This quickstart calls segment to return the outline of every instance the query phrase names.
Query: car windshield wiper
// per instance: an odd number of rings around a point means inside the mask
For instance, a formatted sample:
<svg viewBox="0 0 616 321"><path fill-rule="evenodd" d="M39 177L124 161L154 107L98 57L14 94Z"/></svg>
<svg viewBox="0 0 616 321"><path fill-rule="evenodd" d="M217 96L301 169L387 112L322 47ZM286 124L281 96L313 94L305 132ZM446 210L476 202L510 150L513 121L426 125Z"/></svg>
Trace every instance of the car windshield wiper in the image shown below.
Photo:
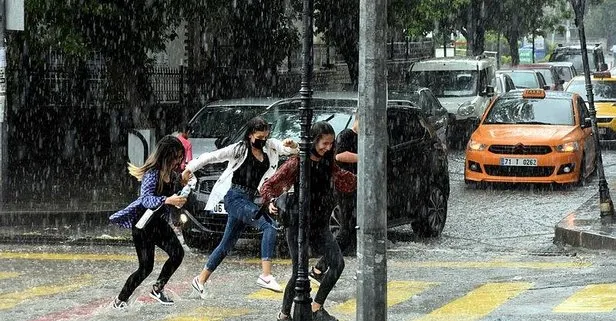
<svg viewBox="0 0 616 321"><path fill-rule="evenodd" d="M551 123L535 121L528 121L524 122L517 122L514 124L529 124L546 125L551 125Z"/></svg>

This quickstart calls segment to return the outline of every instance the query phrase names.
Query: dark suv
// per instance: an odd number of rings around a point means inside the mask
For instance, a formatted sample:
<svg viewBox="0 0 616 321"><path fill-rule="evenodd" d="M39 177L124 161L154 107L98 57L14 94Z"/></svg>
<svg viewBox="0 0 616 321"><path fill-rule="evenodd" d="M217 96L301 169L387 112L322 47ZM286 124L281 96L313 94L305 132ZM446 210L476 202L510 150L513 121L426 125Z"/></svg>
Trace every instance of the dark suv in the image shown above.
<svg viewBox="0 0 616 321"><path fill-rule="evenodd" d="M411 103L403 104L399 99L388 105L387 113L388 135L388 227L411 223L414 232L422 236L439 236L444 227L447 213L447 205L450 187L446 152L432 127L426 119L422 110ZM313 122L326 120L332 125L337 133L353 124L353 112L357 105L357 93L338 93L337 98L312 98ZM297 97L283 100L271 106L263 115L272 125L270 137L279 139L290 138L300 141L300 119L298 109L301 103ZM209 211L201 210L193 214L200 224L188 220L184 227L184 235L188 242L214 234L223 234L226 221L226 213L216 213ZM195 176L199 179L197 193L204 203L207 199L207 193L223 170L219 167L217 173L206 167L203 171L198 171ZM338 210L334 210L330 224L333 231L339 230ZM241 131L228 141L234 142L241 140ZM246 231L248 236L259 235L254 231Z"/></svg>

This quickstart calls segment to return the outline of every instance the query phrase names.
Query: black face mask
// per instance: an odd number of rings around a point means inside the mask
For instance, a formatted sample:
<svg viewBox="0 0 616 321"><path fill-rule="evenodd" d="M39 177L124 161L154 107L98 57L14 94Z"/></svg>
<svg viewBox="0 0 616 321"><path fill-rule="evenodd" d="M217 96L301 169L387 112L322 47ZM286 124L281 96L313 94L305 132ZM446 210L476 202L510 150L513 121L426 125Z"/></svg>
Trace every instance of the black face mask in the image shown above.
<svg viewBox="0 0 616 321"><path fill-rule="evenodd" d="M255 139L255 141L251 143L252 147L259 149L261 149L265 147L267 139Z"/></svg>

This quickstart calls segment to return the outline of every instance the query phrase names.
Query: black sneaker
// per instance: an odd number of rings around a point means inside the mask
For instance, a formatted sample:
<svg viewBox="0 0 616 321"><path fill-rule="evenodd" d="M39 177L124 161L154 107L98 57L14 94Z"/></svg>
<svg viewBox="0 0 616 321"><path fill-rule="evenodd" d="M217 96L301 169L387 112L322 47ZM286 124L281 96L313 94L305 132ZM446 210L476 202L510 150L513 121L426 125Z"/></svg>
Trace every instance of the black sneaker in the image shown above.
<svg viewBox="0 0 616 321"><path fill-rule="evenodd" d="M164 305L173 305L174 303L175 302L168 297L167 297L163 291L156 291L154 288L149 294L149 296L156 300L160 303Z"/></svg>
<svg viewBox="0 0 616 321"><path fill-rule="evenodd" d="M314 282L320 286L322 280L324 276L324 274L323 272L316 274L318 273L315 273L314 267L312 267L309 273L309 278Z"/></svg>
<svg viewBox="0 0 616 321"><path fill-rule="evenodd" d="M125 301L122 301L117 298L113 301L112 307L117 310L122 310L126 309L128 305L127 304Z"/></svg>
<svg viewBox="0 0 616 321"><path fill-rule="evenodd" d="M315 321L338 321L338 319L332 316L322 307L320 307L319 310L316 311L312 313L312 320Z"/></svg>

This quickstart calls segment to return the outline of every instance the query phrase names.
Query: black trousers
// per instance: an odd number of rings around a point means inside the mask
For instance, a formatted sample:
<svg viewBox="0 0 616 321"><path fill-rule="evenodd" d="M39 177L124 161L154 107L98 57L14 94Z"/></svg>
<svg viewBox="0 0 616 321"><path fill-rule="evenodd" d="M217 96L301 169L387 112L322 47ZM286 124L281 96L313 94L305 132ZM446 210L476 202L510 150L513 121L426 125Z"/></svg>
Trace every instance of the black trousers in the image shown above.
<svg viewBox="0 0 616 321"><path fill-rule="evenodd" d="M129 276L118 297L118 300L127 301L134 291L149 275L152 271L154 266L155 246L157 246L167 253L169 257L163 266L156 283L157 288L161 290L182 262L184 255L184 250L177 237L169 225L168 222L155 213L152 218L143 229L132 228L133 241L137 253L139 264L138 269Z"/></svg>
<svg viewBox="0 0 616 321"><path fill-rule="evenodd" d="M315 251L322 255L329 269L325 275L317 292L314 301L323 305L327 297L338 280L344 269L345 265L341 251L328 225L321 227L311 227L308 237L309 246ZM284 292L282 308L283 313L289 315L290 313L295 295L295 280L297 279L298 267L298 230L297 225L292 225L286 229L286 235L289 251L292 261L292 276L287 284Z"/></svg>
<svg viewBox="0 0 616 321"><path fill-rule="evenodd" d="M342 252L343 252L350 246L355 244L357 235L356 225L357 225L356 207L357 197L356 192L351 193L337 193L337 199L341 214L340 221L341 224L339 234L336 236L336 240ZM323 256L314 267L324 273L328 267Z"/></svg>

